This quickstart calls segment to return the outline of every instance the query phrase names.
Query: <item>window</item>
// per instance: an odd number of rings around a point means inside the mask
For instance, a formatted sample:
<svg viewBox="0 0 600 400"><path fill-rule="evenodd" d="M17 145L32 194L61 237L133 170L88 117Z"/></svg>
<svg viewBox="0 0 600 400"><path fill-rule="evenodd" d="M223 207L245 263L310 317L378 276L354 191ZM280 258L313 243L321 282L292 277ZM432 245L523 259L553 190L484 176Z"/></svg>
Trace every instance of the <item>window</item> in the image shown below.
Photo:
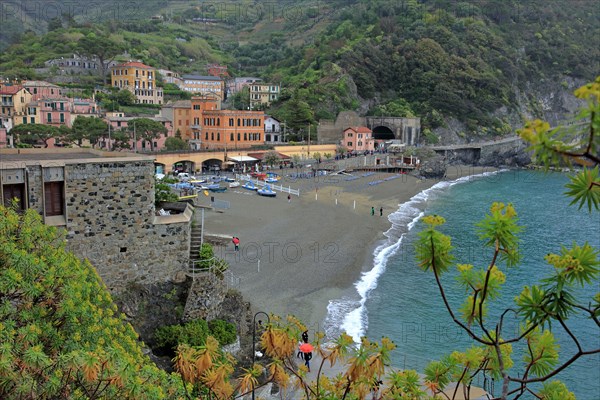
<svg viewBox="0 0 600 400"><path fill-rule="evenodd" d="M244 141L248 140L247 135L247 133L244 133Z"/></svg>
<svg viewBox="0 0 600 400"><path fill-rule="evenodd" d="M240 141L241 140L240 137L241 139L241 135L239 132L237 135L237 140Z"/></svg>
<svg viewBox="0 0 600 400"><path fill-rule="evenodd" d="M65 121L64 114L62 113L60 113L60 123L65 123Z"/></svg>
<svg viewBox="0 0 600 400"><path fill-rule="evenodd" d="M215 141L214 140L214 132L211 132L211 140Z"/></svg>
<svg viewBox="0 0 600 400"><path fill-rule="evenodd" d="M47 122L50 123L52 122L52 115L51 113L47 113Z"/></svg>
<svg viewBox="0 0 600 400"><path fill-rule="evenodd" d="M220 141L220 132L217 132L217 141Z"/></svg>
<svg viewBox="0 0 600 400"><path fill-rule="evenodd" d="M346 143L348 144L347 145L348 147L352 147L352 142L350 141Z"/></svg>
<svg viewBox="0 0 600 400"><path fill-rule="evenodd" d="M25 210L25 186L24 182L19 184L9 184L3 186L3 200L4 206L9 207L12 205L13 200L16 200L17 210Z"/></svg>
<svg viewBox="0 0 600 400"><path fill-rule="evenodd" d="M22 117L22 122L23 124L27 124L27 117Z"/></svg>
<svg viewBox="0 0 600 400"><path fill-rule="evenodd" d="M208 132L205 132L205 140L208 140Z"/></svg>
<svg viewBox="0 0 600 400"><path fill-rule="evenodd" d="M230 141L234 141L234 133L231 133L230 136Z"/></svg>
<svg viewBox="0 0 600 400"><path fill-rule="evenodd" d="M45 216L53 216L64 215L64 181L59 181L57 182L48 182L44 183L45 203Z"/></svg>
<svg viewBox="0 0 600 400"><path fill-rule="evenodd" d="M33 94L37 94L37 88L33 88Z"/></svg>
<svg viewBox="0 0 600 400"><path fill-rule="evenodd" d="M35 123L35 117L30 117L30 123L33 123L31 124Z"/></svg>
<svg viewBox="0 0 600 400"><path fill-rule="evenodd" d="M63 111L64 111L64 103L61 102L60 105L60 110Z"/></svg>

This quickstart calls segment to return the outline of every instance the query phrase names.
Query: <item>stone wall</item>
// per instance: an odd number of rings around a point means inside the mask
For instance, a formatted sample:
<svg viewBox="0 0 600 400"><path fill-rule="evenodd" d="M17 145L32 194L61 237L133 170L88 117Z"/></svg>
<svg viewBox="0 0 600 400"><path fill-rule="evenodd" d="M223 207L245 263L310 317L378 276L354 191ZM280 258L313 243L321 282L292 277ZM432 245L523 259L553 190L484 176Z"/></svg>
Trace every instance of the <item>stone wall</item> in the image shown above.
<svg viewBox="0 0 600 400"><path fill-rule="evenodd" d="M73 161L30 164L26 168L28 206L43 215L45 223L66 228L67 248L81 258L87 258L96 269L108 288L114 293L122 291L128 283L148 284L180 280L186 269L189 255L191 222L193 210L190 206L184 214L162 217L155 215L154 196L154 162L150 159L124 160L112 160L104 158L96 161ZM57 217L46 217L44 211L44 183L51 181L64 182L64 215Z"/></svg>
<svg viewBox="0 0 600 400"><path fill-rule="evenodd" d="M76 164L66 166L66 207L68 239L68 246L73 252L90 260L110 290L120 292L129 281L144 284L169 281L186 268L190 242L190 220L157 225L154 204L154 167L152 161L137 161L135 162L110 162L94 164Z"/></svg>

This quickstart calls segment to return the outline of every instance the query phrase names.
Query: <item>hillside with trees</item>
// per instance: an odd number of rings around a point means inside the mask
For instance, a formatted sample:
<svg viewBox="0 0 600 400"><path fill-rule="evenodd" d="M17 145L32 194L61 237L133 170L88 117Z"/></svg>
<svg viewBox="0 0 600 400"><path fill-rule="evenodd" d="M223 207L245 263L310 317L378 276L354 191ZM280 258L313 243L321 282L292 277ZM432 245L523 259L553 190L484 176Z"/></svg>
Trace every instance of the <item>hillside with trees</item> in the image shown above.
<svg viewBox="0 0 600 400"><path fill-rule="evenodd" d="M284 89L280 101L267 111L283 120L301 119L303 125L334 117L342 110L353 110L363 114L416 115L422 117L424 129L444 127L451 119L459 121L467 134L500 135L510 133L528 117L541 117L547 111L554 112L541 95L560 96L559 90L569 93L582 82L593 80L600 66L600 15L594 2L577 0L527 1L482 0L477 2L394 0L328 2L324 4L309 0L293 3L278 2L248 5L234 1L211 4L199 4L189 1L166 2L156 0L145 5L143 11L130 18L98 18L92 21L83 14L55 20L44 34L30 30L3 40L15 42L0 56L0 69L5 77L36 78L35 68L41 68L46 60L75 53L87 54L89 38L100 38L106 42L103 47L117 51L117 58L139 59L154 67L172 69L182 73L203 72L207 63L217 62L228 65L231 76L258 76L267 81L280 83ZM292 112L300 101L311 110L300 118Z"/></svg>

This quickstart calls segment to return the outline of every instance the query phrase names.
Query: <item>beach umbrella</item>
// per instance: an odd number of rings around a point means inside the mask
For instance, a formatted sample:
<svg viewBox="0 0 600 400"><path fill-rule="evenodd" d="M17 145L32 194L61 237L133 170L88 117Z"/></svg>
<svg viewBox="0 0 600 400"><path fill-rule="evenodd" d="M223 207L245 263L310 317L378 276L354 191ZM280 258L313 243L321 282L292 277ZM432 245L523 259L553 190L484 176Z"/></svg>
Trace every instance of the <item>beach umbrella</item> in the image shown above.
<svg viewBox="0 0 600 400"><path fill-rule="evenodd" d="M313 351L314 349L314 347L309 343L303 343L299 346L299 350L304 353L309 353Z"/></svg>

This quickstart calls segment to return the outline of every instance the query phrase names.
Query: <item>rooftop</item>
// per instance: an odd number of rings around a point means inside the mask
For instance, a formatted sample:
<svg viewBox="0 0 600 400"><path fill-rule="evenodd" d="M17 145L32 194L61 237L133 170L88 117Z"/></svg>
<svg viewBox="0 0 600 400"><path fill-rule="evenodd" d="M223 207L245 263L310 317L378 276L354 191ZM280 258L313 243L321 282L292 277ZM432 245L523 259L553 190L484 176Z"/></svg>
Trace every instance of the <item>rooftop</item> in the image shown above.
<svg viewBox="0 0 600 400"><path fill-rule="evenodd" d="M14 85L10 86L5 86L0 89L0 94L9 95L13 95L23 88L21 85Z"/></svg>
<svg viewBox="0 0 600 400"><path fill-rule="evenodd" d="M154 69L153 67L146 65L140 62L134 61L130 61L125 63L116 65L113 67L111 68L126 67L132 67L148 69Z"/></svg>
<svg viewBox="0 0 600 400"><path fill-rule="evenodd" d="M60 87L54 84L45 81L31 80L26 80L21 83L25 87L47 87L56 88L60 89Z"/></svg>
<svg viewBox="0 0 600 400"><path fill-rule="evenodd" d="M218 81L222 81L221 77L209 76L196 75L190 74L185 74L187 75L182 75L182 79L202 80Z"/></svg>
<svg viewBox="0 0 600 400"><path fill-rule="evenodd" d="M29 148L27 149L0 149L0 169L23 168L17 162L28 164L38 163L44 166L59 166L62 164L71 164L79 162L92 162L110 159L110 161L130 161L155 159L154 157L142 155L136 153L118 152L106 152L90 149L73 149L69 148L63 149L43 149Z"/></svg>

